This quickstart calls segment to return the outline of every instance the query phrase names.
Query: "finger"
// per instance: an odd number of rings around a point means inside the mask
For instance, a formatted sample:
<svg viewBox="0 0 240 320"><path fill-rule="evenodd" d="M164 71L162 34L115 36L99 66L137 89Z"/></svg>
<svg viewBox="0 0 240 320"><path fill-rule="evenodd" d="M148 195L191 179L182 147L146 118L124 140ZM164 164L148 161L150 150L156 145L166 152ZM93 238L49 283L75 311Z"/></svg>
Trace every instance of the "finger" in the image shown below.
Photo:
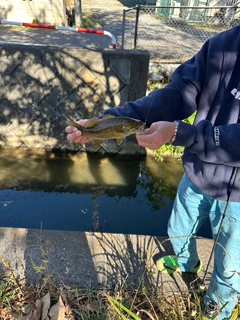
<svg viewBox="0 0 240 320"><path fill-rule="evenodd" d="M150 133L149 131L145 134L146 133L142 134L136 134L136 139L137 137L138 142L152 144L154 140L155 142L156 138L156 134L154 131L154 133Z"/></svg>
<svg viewBox="0 0 240 320"><path fill-rule="evenodd" d="M80 138L76 138L74 141L74 142L82 144L85 144L91 141L92 139L93 138L85 137L78 137Z"/></svg>
<svg viewBox="0 0 240 320"><path fill-rule="evenodd" d="M77 131L71 132L67 135L67 139L70 141L75 141L75 140L80 138L81 136L82 138L82 134L80 130L75 130Z"/></svg>
<svg viewBox="0 0 240 320"><path fill-rule="evenodd" d="M163 144L159 139L156 139L156 135L154 134L150 134L146 136L144 135L136 135L136 137L137 141L140 146L155 150L159 149Z"/></svg>
<svg viewBox="0 0 240 320"><path fill-rule="evenodd" d="M139 146L154 150L156 150L160 148L162 146L159 146L159 144L150 143L142 142L138 142Z"/></svg>
<svg viewBox="0 0 240 320"><path fill-rule="evenodd" d="M82 136L80 131L77 131L73 133L67 135L67 139L70 141L73 141L77 143L85 144L91 141L93 139L89 137Z"/></svg>
<svg viewBox="0 0 240 320"><path fill-rule="evenodd" d="M80 131L76 128L71 126L67 126L65 129L66 134L67 133L71 133L76 131Z"/></svg>

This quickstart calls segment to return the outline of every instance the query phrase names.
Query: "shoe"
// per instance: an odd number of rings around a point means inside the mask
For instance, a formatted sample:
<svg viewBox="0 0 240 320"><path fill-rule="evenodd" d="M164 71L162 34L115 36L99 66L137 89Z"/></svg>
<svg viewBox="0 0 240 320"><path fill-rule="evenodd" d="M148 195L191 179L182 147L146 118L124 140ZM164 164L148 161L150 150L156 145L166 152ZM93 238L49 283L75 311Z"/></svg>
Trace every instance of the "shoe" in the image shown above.
<svg viewBox="0 0 240 320"><path fill-rule="evenodd" d="M203 318L204 320L208 320L215 319L218 313L218 306L214 301L210 300L208 300L205 305L203 312Z"/></svg>
<svg viewBox="0 0 240 320"><path fill-rule="evenodd" d="M157 267L160 272L165 273L171 274L175 272L179 272L180 273L182 272L178 264L178 260L177 256L172 255L168 255L161 258L156 262ZM198 273L202 268L202 262L200 259L199 261L195 268L188 272L194 273Z"/></svg>

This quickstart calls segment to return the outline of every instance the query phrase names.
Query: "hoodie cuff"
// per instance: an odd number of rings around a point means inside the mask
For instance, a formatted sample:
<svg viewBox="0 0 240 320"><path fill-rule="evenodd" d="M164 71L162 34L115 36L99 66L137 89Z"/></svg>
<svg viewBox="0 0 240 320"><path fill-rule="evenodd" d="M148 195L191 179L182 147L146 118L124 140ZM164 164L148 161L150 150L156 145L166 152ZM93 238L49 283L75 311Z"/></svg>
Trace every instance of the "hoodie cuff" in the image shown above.
<svg viewBox="0 0 240 320"><path fill-rule="evenodd" d="M193 125L187 124L181 121L179 121L178 127L174 143L173 144L174 146L178 146L189 147L195 142L195 138L197 134L197 127Z"/></svg>

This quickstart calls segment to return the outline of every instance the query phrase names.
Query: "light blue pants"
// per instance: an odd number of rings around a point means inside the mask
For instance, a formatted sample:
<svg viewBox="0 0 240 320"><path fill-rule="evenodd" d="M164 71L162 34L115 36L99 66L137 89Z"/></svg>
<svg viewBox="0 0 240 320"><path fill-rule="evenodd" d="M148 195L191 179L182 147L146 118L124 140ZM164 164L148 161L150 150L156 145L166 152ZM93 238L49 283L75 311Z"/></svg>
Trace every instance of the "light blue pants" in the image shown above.
<svg viewBox="0 0 240 320"><path fill-rule="evenodd" d="M191 270L196 266L199 259L196 246L196 239L193 237L205 220L209 217L211 226L213 239L217 239L216 238L224 211L226 206L226 202L215 200L201 192L195 185L191 183L185 173L179 186L168 226L168 233L175 253L178 257L179 266L181 270L186 272ZM221 307L227 303L227 305L216 319L224 319L230 317L239 297L240 289L240 202L230 202L227 209L214 254L214 268L209 287L206 293L205 303L209 300L213 301Z"/></svg>

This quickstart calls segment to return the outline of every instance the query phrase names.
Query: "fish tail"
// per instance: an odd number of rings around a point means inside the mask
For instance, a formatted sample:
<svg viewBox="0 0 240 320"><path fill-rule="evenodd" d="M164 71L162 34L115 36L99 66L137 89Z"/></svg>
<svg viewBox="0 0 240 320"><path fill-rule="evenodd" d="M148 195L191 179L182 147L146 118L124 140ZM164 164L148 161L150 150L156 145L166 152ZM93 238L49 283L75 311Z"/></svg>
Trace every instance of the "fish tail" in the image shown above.
<svg viewBox="0 0 240 320"><path fill-rule="evenodd" d="M73 127L77 128L78 130L82 130L83 127L79 124L73 121L69 121L71 120L67 121L68 124Z"/></svg>

